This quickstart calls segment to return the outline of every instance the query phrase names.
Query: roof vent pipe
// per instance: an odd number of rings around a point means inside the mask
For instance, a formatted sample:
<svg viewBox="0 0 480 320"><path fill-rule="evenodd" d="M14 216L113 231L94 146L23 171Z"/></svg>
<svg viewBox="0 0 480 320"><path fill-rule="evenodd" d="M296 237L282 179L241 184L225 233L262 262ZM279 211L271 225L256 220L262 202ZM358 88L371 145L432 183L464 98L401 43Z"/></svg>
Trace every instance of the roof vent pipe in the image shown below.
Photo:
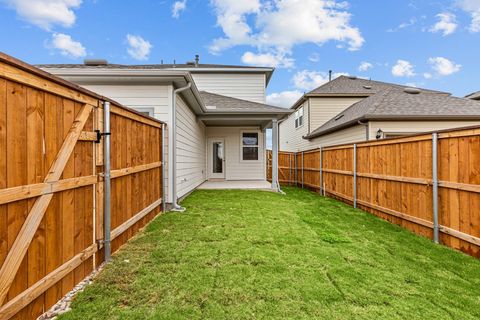
<svg viewBox="0 0 480 320"><path fill-rule="evenodd" d="M329 70L329 83L332 79L332 70Z"/></svg>
<svg viewBox="0 0 480 320"><path fill-rule="evenodd" d="M421 92L421 90L417 88L405 88L404 91L405 93L412 94L420 94Z"/></svg>
<svg viewBox="0 0 480 320"><path fill-rule="evenodd" d="M199 65L199 56L197 53L195 56L195 67L198 67Z"/></svg>
<svg viewBox="0 0 480 320"><path fill-rule="evenodd" d="M104 65L108 65L108 61L104 59L85 59L84 61L84 65L91 66L97 66Z"/></svg>

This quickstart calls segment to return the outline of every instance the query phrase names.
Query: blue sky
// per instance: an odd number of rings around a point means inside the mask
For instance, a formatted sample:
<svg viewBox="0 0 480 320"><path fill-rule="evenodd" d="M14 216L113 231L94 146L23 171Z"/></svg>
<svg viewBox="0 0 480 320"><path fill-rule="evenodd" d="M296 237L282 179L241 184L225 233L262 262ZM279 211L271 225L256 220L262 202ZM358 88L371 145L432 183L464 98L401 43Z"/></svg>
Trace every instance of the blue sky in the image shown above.
<svg viewBox="0 0 480 320"><path fill-rule="evenodd" d="M332 69L337 75L345 73L373 79L448 91L459 97L480 89L480 0L407 1L401 0L368 1L364 0L335 1L309 0L222 0L200 1L193 0L171 1L136 0L0 0L1 51L30 63L80 63L85 58L107 58L109 62L131 64L154 63L192 60L195 54L199 54L203 63L274 65L276 70L268 89L268 102L287 106L302 93L322 84L326 79L328 70Z"/></svg>

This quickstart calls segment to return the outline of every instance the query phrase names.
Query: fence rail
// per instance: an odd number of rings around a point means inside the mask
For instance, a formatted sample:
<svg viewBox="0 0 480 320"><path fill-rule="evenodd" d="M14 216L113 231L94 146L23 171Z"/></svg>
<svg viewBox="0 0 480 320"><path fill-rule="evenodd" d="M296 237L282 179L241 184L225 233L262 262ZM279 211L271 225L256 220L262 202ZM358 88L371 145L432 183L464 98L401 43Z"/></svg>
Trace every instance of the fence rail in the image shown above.
<svg viewBox="0 0 480 320"><path fill-rule="evenodd" d="M281 184L305 187L355 206L419 234L476 257L480 257L480 127L472 127L406 137L335 146L295 153L287 152L279 152L279 179ZM271 153L267 158L268 178L271 179Z"/></svg>
<svg viewBox="0 0 480 320"><path fill-rule="evenodd" d="M104 175L103 138L97 143L97 132L103 133L103 102L105 98L52 76L1 53L0 55L0 319L34 319L47 310L104 261L104 213L103 206L105 199L103 187ZM111 198L112 251L116 250L157 214L161 210L162 124L111 101Z"/></svg>

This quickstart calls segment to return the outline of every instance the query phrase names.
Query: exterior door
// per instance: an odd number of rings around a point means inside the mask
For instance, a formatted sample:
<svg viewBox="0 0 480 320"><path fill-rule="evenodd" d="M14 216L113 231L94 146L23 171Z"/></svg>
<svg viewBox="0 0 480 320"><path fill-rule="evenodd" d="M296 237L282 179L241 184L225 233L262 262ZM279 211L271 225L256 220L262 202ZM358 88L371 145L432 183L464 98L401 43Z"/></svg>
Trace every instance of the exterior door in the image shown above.
<svg viewBox="0 0 480 320"><path fill-rule="evenodd" d="M209 154L208 158L209 178L214 179L225 179L225 143L224 139L220 138L216 139L209 139Z"/></svg>

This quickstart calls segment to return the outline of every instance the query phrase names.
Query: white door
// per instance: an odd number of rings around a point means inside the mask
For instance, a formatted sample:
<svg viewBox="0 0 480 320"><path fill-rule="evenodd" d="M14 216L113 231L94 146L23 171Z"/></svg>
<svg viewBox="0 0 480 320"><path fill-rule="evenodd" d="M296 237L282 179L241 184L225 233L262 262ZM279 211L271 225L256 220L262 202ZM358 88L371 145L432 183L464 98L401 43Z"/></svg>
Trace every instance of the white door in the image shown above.
<svg viewBox="0 0 480 320"><path fill-rule="evenodd" d="M223 138L213 138L209 140L209 144L208 149L209 147L208 158L208 168L209 173L208 177L212 179L225 179L225 142Z"/></svg>

